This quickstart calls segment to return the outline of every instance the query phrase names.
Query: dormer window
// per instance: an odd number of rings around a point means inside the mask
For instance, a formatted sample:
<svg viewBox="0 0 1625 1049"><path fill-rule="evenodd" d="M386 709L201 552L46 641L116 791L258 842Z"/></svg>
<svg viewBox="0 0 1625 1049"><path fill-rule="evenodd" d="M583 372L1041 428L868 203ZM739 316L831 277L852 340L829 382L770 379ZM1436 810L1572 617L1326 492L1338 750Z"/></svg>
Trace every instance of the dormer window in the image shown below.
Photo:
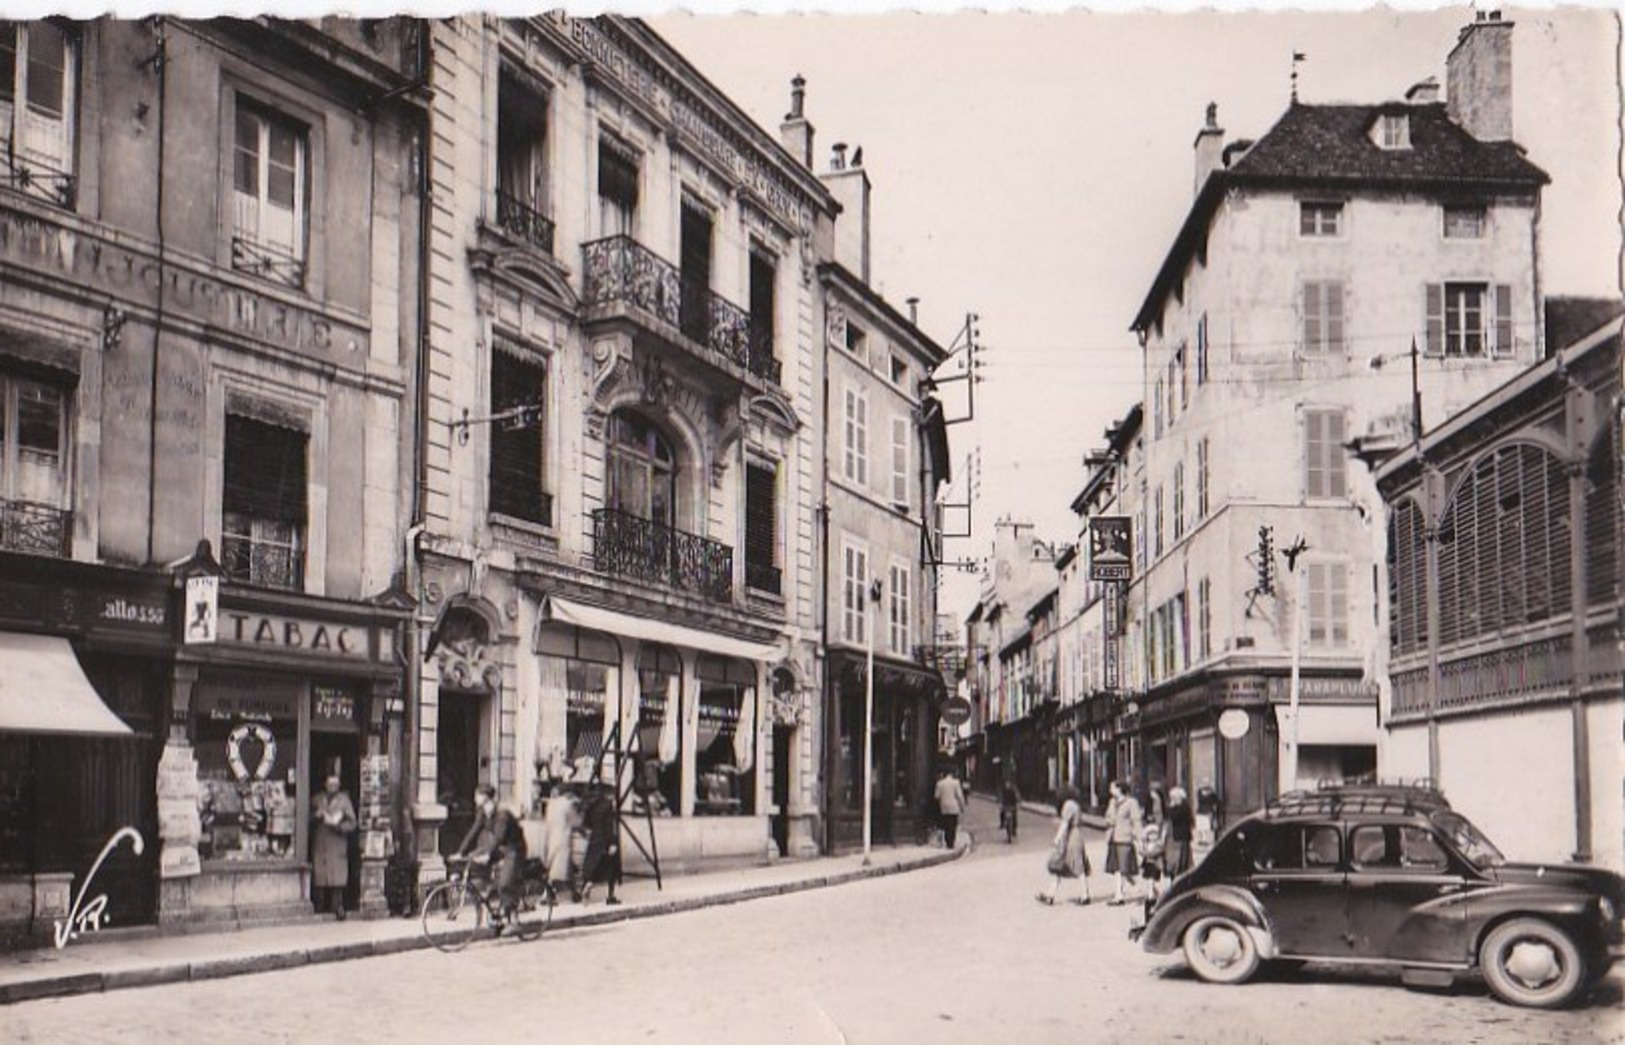
<svg viewBox="0 0 1625 1049"><path fill-rule="evenodd" d="M1410 133L1409 114L1402 113L1382 114L1375 129L1375 142L1381 148L1387 150L1399 150L1410 149L1412 145Z"/></svg>

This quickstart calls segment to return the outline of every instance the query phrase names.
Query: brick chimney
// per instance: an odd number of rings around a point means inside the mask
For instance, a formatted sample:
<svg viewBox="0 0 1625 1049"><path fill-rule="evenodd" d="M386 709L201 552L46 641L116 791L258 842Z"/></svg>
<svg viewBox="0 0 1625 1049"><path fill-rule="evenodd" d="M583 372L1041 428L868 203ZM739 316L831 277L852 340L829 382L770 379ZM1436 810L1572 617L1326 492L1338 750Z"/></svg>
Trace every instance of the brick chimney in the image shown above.
<svg viewBox="0 0 1625 1049"><path fill-rule="evenodd" d="M835 259L867 284L870 280L870 209L871 185L862 164L861 147L855 150L849 164L846 153L847 143L835 143L832 148L831 167L820 178L842 209L835 222Z"/></svg>
<svg viewBox="0 0 1625 1049"><path fill-rule="evenodd" d="M1407 90L1404 97L1406 102L1413 105L1420 105L1437 103L1439 99L1440 87L1435 77L1431 76L1413 85Z"/></svg>
<svg viewBox="0 0 1625 1049"><path fill-rule="evenodd" d="M1481 141L1506 141L1512 139L1512 22L1503 20L1499 10L1488 12L1477 12L1475 20L1460 31L1458 42L1447 58L1447 112L1451 119Z"/></svg>
<svg viewBox="0 0 1625 1049"><path fill-rule="evenodd" d="M1217 124L1217 104L1209 102L1206 112L1206 122L1194 140L1195 167L1194 194L1200 193L1209 175L1221 166L1221 153L1224 131Z"/></svg>
<svg viewBox="0 0 1625 1049"><path fill-rule="evenodd" d="M798 74L792 79L791 108L780 128L780 143L803 165L811 169L813 161L814 128L804 116L805 78Z"/></svg>

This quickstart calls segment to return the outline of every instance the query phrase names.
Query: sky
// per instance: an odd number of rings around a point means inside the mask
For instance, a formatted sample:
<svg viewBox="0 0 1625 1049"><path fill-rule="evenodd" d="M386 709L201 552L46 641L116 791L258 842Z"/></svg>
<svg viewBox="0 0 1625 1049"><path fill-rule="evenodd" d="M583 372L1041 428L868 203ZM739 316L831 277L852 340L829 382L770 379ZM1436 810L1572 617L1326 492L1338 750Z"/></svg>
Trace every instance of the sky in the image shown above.
<svg viewBox="0 0 1625 1049"><path fill-rule="evenodd" d="M827 168L831 143L861 146L872 186L872 281L894 304L919 295L921 326L946 347L972 311L979 314L985 381L977 387L975 422L950 428L955 470L963 482L965 456L979 447L982 464L973 503L973 537L949 544L951 557L985 557L997 517L1028 520L1050 540L1075 541L1078 522L1068 507L1085 479L1083 457L1140 396L1138 346L1128 327L1194 196L1192 142L1212 101L1227 139L1263 136L1289 103L1291 54L1300 51L1299 96L1306 103L1385 101L1430 75L1445 82L1445 58L1472 11L1460 6L1427 11L1265 12L809 15L643 15L651 24L760 124L774 133L788 108L790 77L807 77L806 114L815 127L814 167ZM1547 294L1619 294L1621 204L1618 24L1611 10L1501 8L1513 23L1514 137L1552 178L1542 201L1542 280ZM942 594L942 611L963 612L976 598L974 575L951 576Z"/></svg>

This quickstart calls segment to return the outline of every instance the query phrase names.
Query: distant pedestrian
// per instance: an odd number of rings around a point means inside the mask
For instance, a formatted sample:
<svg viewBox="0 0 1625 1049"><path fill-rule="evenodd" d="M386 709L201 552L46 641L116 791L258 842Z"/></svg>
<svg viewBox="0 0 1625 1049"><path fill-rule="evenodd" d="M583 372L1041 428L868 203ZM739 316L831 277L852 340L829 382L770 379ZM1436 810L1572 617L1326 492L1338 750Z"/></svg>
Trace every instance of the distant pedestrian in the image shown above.
<svg viewBox="0 0 1625 1049"><path fill-rule="evenodd" d="M1070 901L1079 905L1089 905L1092 901L1088 878L1092 871L1084 841L1083 815L1076 788L1068 785L1061 788L1059 810L1060 824L1053 842L1047 869L1054 878L1049 893L1040 892L1036 899L1047 905L1053 905L1057 900L1062 879L1079 879L1082 887L1081 896L1073 896Z"/></svg>
<svg viewBox="0 0 1625 1049"><path fill-rule="evenodd" d="M1220 797L1209 780L1204 779L1196 794L1196 817L1193 844L1195 858L1199 859L1209 851L1215 843L1218 831L1222 825Z"/></svg>
<svg viewBox="0 0 1625 1049"><path fill-rule="evenodd" d="M607 884L606 905L620 904L616 894L621 874L619 843L619 814L613 791L601 782L588 786L588 798L583 814L588 837L586 852L576 878L576 888L572 898L581 903L593 884L601 880Z"/></svg>
<svg viewBox="0 0 1625 1049"><path fill-rule="evenodd" d="M956 846L958 822L966 804L963 788L959 780L950 769L945 769L935 787L934 798L938 808L940 825L944 834L945 847L951 850Z"/></svg>
<svg viewBox="0 0 1625 1049"><path fill-rule="evenodd" d="M556 894L571 885L572 837L580 826L580 813L578 801L561 780L555 780L544 809L545 839L543 853L550 890Z"/></svg>
<svg viewBox="0 0 1625 1049"><path fill-rule="evenodd" d="M1168 831L1164 849L1165 873L1170 880L1176 878L1190 869L1192 862L1191 850L1195 818L1183 787L1175 787L1170 791L1167 818Z"/></svg>
<svg viewBox="0 0 1625 1049"><path fill-rule="evenodd" d="M1005 780L1001 792L1000 827L1006 834L1007 844L1017 839L1018 816L1021 799L1020 792L1013 778Z"/></svg>
<svg viewBox="0 0 1625 1049"><path fill-rule="evenodd" d="M313 849L313 883L318 911L330 911L341 921L346 919L345 896L349 880L349 841L358 826L353 802L342 788L340 776L334 771L325 778L323 793L314 800L315 831Z"/></svg>
<svg viewBox="0 0 1625 1049"><path fill-rule="evenodd" d="M1110 798L1105 815L1108 824L1106 872L1115 875L1115 893L1108 905L1121 906L1127 902L1124 892L1125 879L1132 883L1136 876L1136 844L1143 830L1144 818L1140 803L1132 795L1127 781L1117 780L1110 785Z"/></svg>

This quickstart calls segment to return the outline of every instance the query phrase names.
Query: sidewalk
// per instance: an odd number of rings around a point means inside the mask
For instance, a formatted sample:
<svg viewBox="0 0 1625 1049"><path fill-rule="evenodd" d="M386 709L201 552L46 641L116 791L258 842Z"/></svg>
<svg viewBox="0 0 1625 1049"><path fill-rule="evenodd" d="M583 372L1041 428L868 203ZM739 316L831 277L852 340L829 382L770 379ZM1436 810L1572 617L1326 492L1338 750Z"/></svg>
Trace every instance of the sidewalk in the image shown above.
<svg viewBox="0 0 1625 1049"><path fill-rule="evenodd" d="M1056 818L1058 814L1055 805L1034 801L1023 800L1020 804L1022 810L1031 814ZM1086 808L1082 814L1082 823L1095 829L1104 829L1109 825L1103 816L1091 813ZM1001 801L997 795L989 793L973 792L973 796L998 808Z"/></svg>
<svg viewBox="0 0 1625 1049"><path fill-rule="evenodd" d="M260 928L215 932L139 935L133 930L100 938L92 931L59 951L51 946L0 955L0 1003L224 977L428 948L415 916L341 922L326 917ZM620 906L603 905L603 887L595 887L588 904L561 903L555 910L548 932L668 914L837 885L935 866L961 857L974 845L967 837L953 852L925 846L875 849L872 867L862 867L858 854L667 878L662 891L651 878L638 878L620 886Z"/></svg>

